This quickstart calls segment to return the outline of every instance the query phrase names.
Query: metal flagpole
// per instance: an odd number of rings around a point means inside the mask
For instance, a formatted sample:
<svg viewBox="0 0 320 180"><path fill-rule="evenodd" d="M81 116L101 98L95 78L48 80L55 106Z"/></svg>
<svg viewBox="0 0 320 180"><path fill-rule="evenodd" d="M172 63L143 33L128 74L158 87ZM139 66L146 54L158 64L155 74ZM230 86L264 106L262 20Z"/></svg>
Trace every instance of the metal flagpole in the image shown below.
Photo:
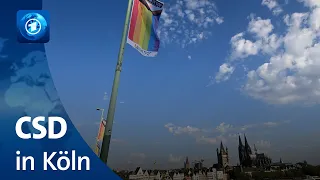
<svg viewBox="0 0 320 180"><path fill-rule="evenodd" d="M122 68L123 57L126 41L128 28L132 5L132 0L128 0L128 5L125 22L123 33L119 52L118 57L113 84L110 100L107 116L106 127L102 144L100 158L104 163L107 163L109 150L112 131L112 129L114 117L115 112L118 89L120 77L121 68Z"/></svg>

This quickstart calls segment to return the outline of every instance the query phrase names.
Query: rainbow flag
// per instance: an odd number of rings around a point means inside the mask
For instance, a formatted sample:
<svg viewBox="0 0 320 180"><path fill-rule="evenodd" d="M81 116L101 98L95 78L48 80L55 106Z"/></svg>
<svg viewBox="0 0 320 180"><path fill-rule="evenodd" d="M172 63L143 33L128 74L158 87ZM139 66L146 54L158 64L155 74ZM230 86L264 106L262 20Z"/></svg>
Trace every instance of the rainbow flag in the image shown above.
<svg viewBox="0 0 320 180"><path fill-rule="evenodd" d="M96 144L95 152L97 156L100 156L100 152L101 148L104 135L106 123L106 120L102 120L100 123L99 131L98 134Z"/></svg>
<svg viewBox="0 0 320 180"><path fill-rule="evenodd" d="M127 39L127 43L136 49L143 55L149 57L154 57L157 55L160 43L159 36L158 38L157 31L159 21L163 8L164 3L157 0L133 0L133 4L131 14L130 24Z"/></svg>

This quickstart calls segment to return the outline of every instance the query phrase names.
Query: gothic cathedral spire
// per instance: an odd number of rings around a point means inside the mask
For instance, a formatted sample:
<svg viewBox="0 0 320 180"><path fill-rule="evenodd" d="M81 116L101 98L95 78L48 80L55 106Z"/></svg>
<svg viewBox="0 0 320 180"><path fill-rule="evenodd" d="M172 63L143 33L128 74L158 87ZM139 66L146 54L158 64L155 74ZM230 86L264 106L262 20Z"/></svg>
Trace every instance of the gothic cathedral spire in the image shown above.
<svg viewBox="0 0 320 180"><path fill-rule="evenodd" d="M239 136L239 148L241 146L242 147L243 146L242 141L240 135Z"/></svg>
<svg viewBox="0 0 320 180"><path fill-rule="evenodd" d="M220 152L225 152L225 150L222 142L221 140L220 148Z"/></svg>
<svg viewBox="0 0 320 180"><path fill-rule="evenodd" d="M244 158L244 147L240 136L239 134L239 139L238 152L240 165L243 165L245 159Z"/></svg>
<svg viewBox="0 0 320 180"><path fill-rule="evenodd" d="M248 142L245 134L244 133L245 143L245 150L248 154L252 154L252 151L250 146Z"/></svg>

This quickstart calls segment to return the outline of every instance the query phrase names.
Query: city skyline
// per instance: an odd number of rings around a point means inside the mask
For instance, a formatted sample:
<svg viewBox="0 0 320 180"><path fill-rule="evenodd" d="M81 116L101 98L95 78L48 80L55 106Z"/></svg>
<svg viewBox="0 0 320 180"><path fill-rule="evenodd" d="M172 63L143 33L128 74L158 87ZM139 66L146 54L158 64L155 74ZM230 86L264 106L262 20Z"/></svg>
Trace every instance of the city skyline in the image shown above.
<svg viewBox="0 0 320 180"><path fill-rule="evenodd" d="M320 58L318 51L320 21L318 1L307 0L279 1L268 0L221 1L165 0L165 10L161 17L160 37L162 42L158 56L154 58L144 58L130 46L126 45L110 153L110 167L135 167L139 164L146 167L151 166L155 160L170 167L176 167L187 156L191 159L207 159L206 163L211 164L216 161L215 152L221 140L229 147L231 163L237 156L237 135L246 133L250 143L276 160L281 158L288 162L297 162L305 160L311 163L319 163L320 139L314 138L319 136L319 84L316 80L320 77L317 64ZM107 2L98 0L94 3L87 1L53 2L46 0L43 8L50 11L52 27L50 43L46 44L46 52L51 73L59 95L71 119L89 145L94 146L100 115L96 108L107 109L108 101L103 101L103 92L110 94L113 76L123 25L127 1L114 2L111 9ZM83 27L83 20L92 20L96 22L93 27ZM58 23L65 23L65 25L54 26Z"/></svg>
<svg viewBox="0 0 320 180"><path fill-rule="evenodd" d="M221 156L221 150L224 151L230 152L230 149L221 141L219 145L216 149L216 153L212 156L216 158L215 159L212 163L207 161L209 159L196 157L197 158L190 158L190 156L186 156L184 157L180 156L179 158L170 155L169 159L171 159L171 161L176 163L176 167L167 167L167 164L161 164L161 166L155 166L157 163L156 159L155 161L150 162L149 166L145 166L141 164L135 164L138 166L132 167L134 166L130 166L130 168L122 168L120 167L116 168L112 168L119 171L122 170L132 170L137 168L140 167L144 169L172 170L173 169L194 169L196 163L202 162L201 163L204 168L208 168L213 167L217 169L220 169L219 164L223 164L223 163L220 159L219 161L217 156ZM258 154L262 153L266 157L270 158L271 162L270 161L271 165L278 164L276 163L291 164L304 163L305 161L306 160L302 160L294 162L288 161L284 161L281 155L282 154L279 154L280 158L278 159L274 159L267 154L266 152L261 152L258 148L257 149L255 143L252 147L249 142L248 144L252 150L252 154ZM239 149L238 149L240 144L237 144L237 155L230 158L230 154L229 157L228 162L227 166L228 166L232 169L231 167L237 167L241 165L240 160ZM245 136L244 134L242 138L240 134L237 139L241 138L243 140L242 145L245 145ZM244 165L242 165L244 169L245 168L249 168ZM139 156L137 153L136 156ZM141 153L140 156L143 156ZM315 164L313 165L317 165L319 164ZM231 151L233 151L232 148Z"/></svg>

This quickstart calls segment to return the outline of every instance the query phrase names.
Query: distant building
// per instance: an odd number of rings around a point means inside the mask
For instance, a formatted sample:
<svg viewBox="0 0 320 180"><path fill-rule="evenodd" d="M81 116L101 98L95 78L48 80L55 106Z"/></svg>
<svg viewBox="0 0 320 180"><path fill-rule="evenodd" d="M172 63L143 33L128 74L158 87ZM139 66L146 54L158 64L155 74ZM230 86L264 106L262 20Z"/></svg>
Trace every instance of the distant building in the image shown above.
<svg viewBox="0 0 320 180"><path fill-rule="evenodd" d="M176 180L183 180L185 176L185 174L184 173L180 171L181 172L176 172L173 174L173 178L171 179Z"/></svg>
<svg viewBox="0 0 320 180"><path fill-rule="evenodd" d="M208 172L207 173L207 179L210 180L217 180L217 170L214 168L209 168Z"/></svg>
<svg viewBox="0 0 320 180"><path fill-rule="evenodd" d="M199 161L194 161L194 167L193 167L195 170L199 170L203 169L203 161L205 160L201 160Z"/></svg>
<svg viewBox="0 0 320 180"><path fill-rule="evenodd" d="M165 170L157 171L159 170L143 170L142 168L138 167L135 171L131 172L130 171L129 178L131 180L227 180L228 177L227 174L220 170L216 170L215 168L211 168L193 169L192 168L188 169L179 169L167 171Z"/></svg>
<svg viewBox="0 0 320 180"><path fill-rule="evenodd" d="M245 144L243 145L240 135L239 138L239 143L238 150L240 165L242 167L252 167L265 168L270 166L272 161L271 162L271 158L270 158L263 153L258 153L258 152L255 146L254 147L255 152L253 153L245 135L244 134Z"/></svg>
<svg viewBox="0 0 320 180"><path fill-rule="evenodd" d="M207 176L205 171L199 170L197 170L193 173L192 180L207 180Z"/></svg>
<svg viewBox="0 0 320 180"><path fill-rule="evenodd" d="M150 171L152 172L148 174L151 174L149 175L149 179L158 180L162 179L161 178L161 176L160 171L156 170L152 170L154 171Z"/></svg>
<svg viewBox="0 0 320 180"><path fill-rule="evenodd" d="M272 163L270 166L269 171L286 171L296 169L300 168L298 167L296 167L298 166L291 163L284 163L280 157L280 161L275 163Z"/></svg>
<svg viewBox="0 0 320 180"><path fill-rule="evenodd" d="M228 175L222 171L217 171L217 180L227 180L228 179Z"/></svg>
<svg viewBox="0 0 320 180"><path fill-rule="evenodd" d="M142 168L141 167L137 167L136 170L129 175L129 179L132 180L161 180L161 176L160 171L154 170L142 170Z"/></svg>
<svg viewBox="0 0 320 180"><path fill-rule="evenodd" d="M131 174L129 175L129 179L135 180L138 179L145 179L145 172L141 169L143 168L137 167L135 171Z"/></svg>
<svg viewBox="0 0 320 180"><path fill-rule="evenodd" d="M166 171L162 173L161 176L161 180L172 180L172 177L170 177L169 171Z"/></svg>
<svg viewBox="0 0 320 180"><path fill-rule="evenodd" d="M190 167L190 165L188 157L186 157L186 161L184 163L184 169L189 169Z"/></svg>
<svg viewBox="0 0 320 180"><path fill-rule="evenodd" d="M224 172L228 171L229 167L229 158L228 147L224 148L222 141L220 144L220 151L217 147L217 155L218 163L216 168L223 170Z"/></svg>

